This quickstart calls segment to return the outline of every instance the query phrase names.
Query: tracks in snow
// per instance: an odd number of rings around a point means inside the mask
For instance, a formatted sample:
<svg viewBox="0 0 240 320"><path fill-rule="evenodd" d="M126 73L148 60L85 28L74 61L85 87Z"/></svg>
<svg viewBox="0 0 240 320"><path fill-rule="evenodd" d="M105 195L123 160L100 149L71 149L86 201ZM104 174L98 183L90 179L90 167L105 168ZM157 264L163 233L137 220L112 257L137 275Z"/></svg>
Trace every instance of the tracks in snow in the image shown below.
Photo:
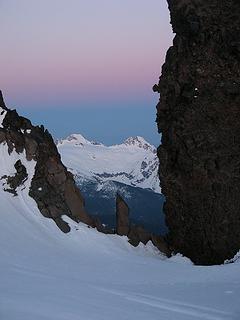
<svg viewBox="0 0 240 320"><path fill-rule="evenodd" d="M110 294L119 296L126 300L134 302L138 304L146 305L153 308L156 308L163 311L167 311L175 314L177 320L178 319L177 314L183 318L180 319L184 319L184 316L188 316L190 319L197 320L203 319L206 320L233 320L234 315L228 312L222 311L218 309L197 305L180 301L161 298L155 296L142 294L126 294L122 292L114 290L110 290L98 287L94 289L97 289L103 291Z"/></svg>

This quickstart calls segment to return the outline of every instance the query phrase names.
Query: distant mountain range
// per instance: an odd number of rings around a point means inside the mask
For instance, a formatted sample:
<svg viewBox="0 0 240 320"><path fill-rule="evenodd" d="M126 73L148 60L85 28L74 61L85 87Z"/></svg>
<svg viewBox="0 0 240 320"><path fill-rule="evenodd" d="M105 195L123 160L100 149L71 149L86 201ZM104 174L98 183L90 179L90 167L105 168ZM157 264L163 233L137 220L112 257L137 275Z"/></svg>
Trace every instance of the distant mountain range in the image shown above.
<svg viewBox="0 0 240 320"><path fill-rule="evenodd" d="M67 138L57 141L57 146L62 158L63 162L74 175L77 183L86 201L86 208L89 213L100 218L102 222L112 228L115 228L115 201L116 193L120 193L129 205L130 211L130 218L133 224L142 225L151 232L163 234L167 231L164 220L163 207L164 199L159 185L158 172L158 160L155 147L150 144L143 138L138 136L126 139L123 143L118 145L108 146L93 141L89 141L80 134L72 134Z"/></svg>
<svg viewBox="0 0 240 320"><path fill-rule="evenodd" d="M99 189L107 181L114 181L123 183L134 187L138 187L151 190L158 193L161 192L158 175L158 165L159 165L156 148L150 144L141 137L131 137L125 140L122 144L110 146L106 146L100 143L86 140L81 134L73 134L65 139L57 141L57 146L60 153L65 164L75 175L87 180L95 180L99 185Z"/></svg>

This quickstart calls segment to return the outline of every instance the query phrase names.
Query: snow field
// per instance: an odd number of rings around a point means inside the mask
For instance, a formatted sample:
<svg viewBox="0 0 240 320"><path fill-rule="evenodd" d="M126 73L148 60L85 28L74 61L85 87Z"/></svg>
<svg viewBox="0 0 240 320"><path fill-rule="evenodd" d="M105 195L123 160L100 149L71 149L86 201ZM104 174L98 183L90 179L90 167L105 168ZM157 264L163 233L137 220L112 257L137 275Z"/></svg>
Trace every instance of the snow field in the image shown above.
<svg viewBox="0 0 240 320"><path fill-rule="evenodd" d="M166 260L152 245L133 247L128 244L126 237L119 237L115 235L104 235L82 224L76 224L67 217L63 217L71 226L72 231L67 235L62 233L51 220L43 217L38 210L35 201L28 196L28 191L34 171L35 163L26 161L24 153L20 155L14 152L9 157L6 145L0 144L0 176L14 174L14 163L20 159L27 169L29 177L24 186L19 188L17 198L3 191L3 185L0 189L0 320L126 320L130 319L147 320L198 320L202 319L211 320L217 320L240 319L240 307L239 303L240 289L240 264L237 260L235 263L220 266L204 267L194 266L189 260L178 255ZM5 180L0 180L1 185Z"/></svg>

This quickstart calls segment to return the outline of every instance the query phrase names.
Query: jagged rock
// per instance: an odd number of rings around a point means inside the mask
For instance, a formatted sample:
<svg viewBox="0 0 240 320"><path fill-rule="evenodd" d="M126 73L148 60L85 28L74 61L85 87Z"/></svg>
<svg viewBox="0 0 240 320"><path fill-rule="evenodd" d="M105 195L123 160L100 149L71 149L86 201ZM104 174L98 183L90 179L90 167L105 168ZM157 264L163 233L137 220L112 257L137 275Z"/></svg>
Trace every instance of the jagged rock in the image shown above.
<svg viewBox="0 0 240 320"><path fill-rule="evenodd" d="M160 93L160 90L158 85L156 84L154 84L152 88L153 92L157 92Z"/></svg>
<svg viewBox="0 0 240 320"><path fill-rule="evenodd" d="M54 221L58 227L62 232L67 233L71 231L71 229L69 225L60 217L55 217L57 218L53 218Z"/></svg>
<svg viewBox="0 0 240 320"><path fill-rule="evenodd" d="M4 190L13 194L14 194L16 197L17 193L16 189L23 184L26 180L28 176L27 171L25 167L19 159L15 164L14 167L16 170L16 172L14 176L6 176L2 177L2 179L6 179L7 188L4 188Z"/></svg>
<svg viewBox="0 0 240 320"><path fill-rule="evenodd" d="M131 228L129 234L127 235L129 240L128 241L132 246L136 247L140 244L140 240L138 236L137 230L135 228Z"/></svg>
<svg viewBox="0 0 240 320"><path fill-rule="evenodd" d="M107 226L103 224L102 223L98 217L94 217L94 224L97 230L98 231L105 234L114 234L116 233L114 229L110 228Z"/></svg>
<svg viewBox="0 0 240 320"><path fill-rule="evenodd" d="M23 117L19 116L16 110L11 110L6 107L0 91L0 105L2 112L6 113L2 121L0 129L0 143L7 143L9 154L14 150L18 153L26 152L26 157L28 161L34 160L36 163L34 176L31 183L29 194L36 202L41 213L48 218L52 218L60 229L64 232L69 232L70 228L67 223L63 221L61 217L65 215L78 222L81 221L91 226L95 226L93 220L86 212L84 208L84 200L79 190L75 184L72 174L67 171L66 167L62 164L60 156L50 133L41 126L33 126L29 120ZM26 168L18 161L15 166L17 172L14 177L8 177L7 182L10 187L8 191L10 190L14 191L23 181L26 177Z"/></svg>
<svg viewBox="0 0 240 320"><path fill-rule="evenodd" d="M148 244L146 243L151 240L151 233L145 230L143 226L135 226L131 225L130 230L128 235L129 241L132 245L137 246L140 242L144 244L144 245Z"/></svg>
<svg viewBox="0 0 240 320"><path fill-rule="evenodd" d="M159 250L160 251L166 255L168 257L172 256L171 255L172 250L171 250L166 241L166 240L161 237L162 236L152 234L151 236L151 240L154 246L158 248Z"/></svg>
<svg viewBox="0 0 240 320"><path fill-rule="evenodd" d="M119 194L117 194L116 203L116 233L119 235L124 236L122 235L127 236L130 230L129 213L129 208L127 204Z"/></svg>
<svg viewBox="0 0 240 320"><path fill-rule="evenodd" d="M240 2L236 0L214 0L210 1L200 0L168 0L173 30L176 34L172 46L168 51L159 84L161 98L157 108L157 122L159 131L162 135L162 144L158 150L160 165L159 173L162 191L166 198L164 210L169 231L168 241L175 252L180 252L190 258L197 264L219 264L233 257L240 248L240 96Z"/></svg>
<svg viewBox="0 0 240 320"><path fill-rule="evenodd" d="M137 247L142 242L145 246L150 240L156 248L170 258L171 252L165 240L161 236L155 235L147 231L143 226L139 226L131 224L130 221L129 207L122 197L117 193L116 202L116 234L121 235L128 236L129 242L132 246Z"/></svg>

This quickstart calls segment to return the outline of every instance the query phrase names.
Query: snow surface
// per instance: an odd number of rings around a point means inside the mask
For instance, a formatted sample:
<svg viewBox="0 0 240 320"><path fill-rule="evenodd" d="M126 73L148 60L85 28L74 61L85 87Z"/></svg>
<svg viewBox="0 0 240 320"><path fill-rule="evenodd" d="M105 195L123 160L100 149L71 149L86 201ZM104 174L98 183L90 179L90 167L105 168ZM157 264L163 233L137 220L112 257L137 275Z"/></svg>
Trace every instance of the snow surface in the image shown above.
<svg viewBox="0 0 240 320"><path fill-rule="evenodd" d="M240 319L240 306L239 302L240 290L240 264L237 260L235 263L220 266L206 267L193 266L189 260L178 255L168 259L161 255L150 245L134 248L129 245L126 238L113 235L104 235L82 224L77 225L68 218L63 218L71 225L72 231L68 234L63 234L50 219L45 218L40 214L34 201L28 195L29 186L34 172L35 162L26 162L24 154L19 155L14 152L9 156L6 145L0 144L0 177L5 174L14 174L14 162L20 159L26 167L29 177L24 186L19 188L17 198L3 191L4 186L0 185L0 275L0 320L126 320L130 319L147 320L198 320L202 319L215 320ZM1 179L0 184L5 182Z"/></svg>
<svg viewBox="0 0 240 320"><path fill-rule="evenodd" d="M128 185L151 189L156 192L161 192L158 175L158 160L155 147L151 145L141 137L130 137L123 143L119 145L107 146L94 142L87 141L81 134L73 134L65 139L57 142L58 149L62 157L63 163L76 175L86 180L90 179L94 179L102 183L110 180L124 183Z"/></svg>

